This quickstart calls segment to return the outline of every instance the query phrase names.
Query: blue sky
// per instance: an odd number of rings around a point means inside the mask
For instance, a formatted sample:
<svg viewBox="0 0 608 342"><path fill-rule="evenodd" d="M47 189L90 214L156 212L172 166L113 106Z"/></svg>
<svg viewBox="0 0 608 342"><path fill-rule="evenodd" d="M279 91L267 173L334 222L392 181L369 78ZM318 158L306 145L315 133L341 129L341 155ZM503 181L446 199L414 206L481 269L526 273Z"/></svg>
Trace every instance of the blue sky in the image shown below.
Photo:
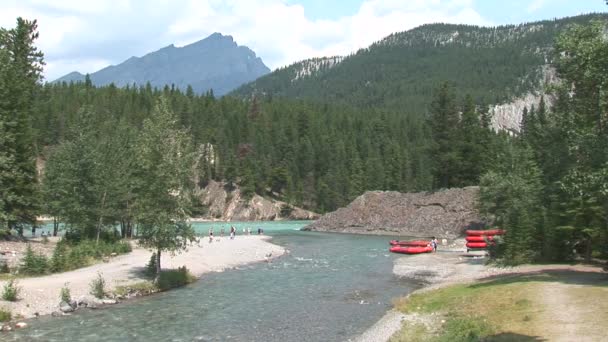
<svg viewBox="0 0 608 342"><path fill-rule="evenodd" d="M92 1L74 0L1 0L0 5L0 27L13 27L17 16L38 20L40 36L37 44L44 53L46 62L45 76L49 81L73 71L93 72L112 64L117 64L132 56L140 56L171 44L182 46L202 39L215 32L231 35L238 44L250 47L272 69L287 65L306 58L348 54L371 44L394 32L405 31L426 23L441 22L491 26L536 21L593 12L607 12L608 8L604 0L340 0L333 1L315 0L96 0Z"/></svg>

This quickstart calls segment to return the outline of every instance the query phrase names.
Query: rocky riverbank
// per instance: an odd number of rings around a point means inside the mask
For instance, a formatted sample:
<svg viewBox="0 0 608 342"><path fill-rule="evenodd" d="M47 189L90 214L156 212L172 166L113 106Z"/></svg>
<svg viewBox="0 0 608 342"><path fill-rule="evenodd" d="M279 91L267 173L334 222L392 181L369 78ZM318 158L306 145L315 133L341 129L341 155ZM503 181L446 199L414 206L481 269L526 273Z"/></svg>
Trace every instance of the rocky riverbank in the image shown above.
<svg viewBox="0 0 608 342"><path fill-rule="evenodd" d="M305 227L304 230L365 234L377 234L428 237L433 236L452 239L461 236L466 228L482 226L482 220L477 210L477 198L479 191L479 187L467 187L443 190L435 192L403 193L391 191L377 191L367 192L357 198L346 207L325 215L315 222Z"/></svg>

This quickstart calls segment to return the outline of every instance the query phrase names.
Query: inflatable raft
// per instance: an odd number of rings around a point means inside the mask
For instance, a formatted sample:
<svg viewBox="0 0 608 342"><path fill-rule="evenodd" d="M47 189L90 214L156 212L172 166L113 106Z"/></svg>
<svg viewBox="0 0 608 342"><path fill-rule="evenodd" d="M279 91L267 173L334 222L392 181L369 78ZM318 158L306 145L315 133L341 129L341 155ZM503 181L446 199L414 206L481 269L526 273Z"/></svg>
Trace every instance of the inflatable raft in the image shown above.
<svg viewBox="0 0 608 342"><path fill-rule="evenodd" d="M404 241L396 240L392 240L388 243L392 246L407 246L420 247L424 247L429 246L431 242L430 241L422 240Z"/></svg>
<svg viewBox="0 0 608 342"><path fill-rule="evenodd" d="M492 235L486 235L488 236L482 235L473 235L469 236L466 236L465 239L468 242L481 242L492 241L494 240L494 236Z"/></svg>
<svg viewBox="0 0 608 342"><path fill-rule="evenodd" d="M489 230L466 230L466 235L469 236L473 236L492 235L501 235L505 234L505 231L501 229L493 229Z"/></svg>
<svg viewBox="0 0 608 342"><path fill-rule="evenodd" d="M433 251L433 248L429 246L422 247L416 246L394 246L390 248L389 247L389 251L394 253L411 254L415 254L428 253Z"/></svg>

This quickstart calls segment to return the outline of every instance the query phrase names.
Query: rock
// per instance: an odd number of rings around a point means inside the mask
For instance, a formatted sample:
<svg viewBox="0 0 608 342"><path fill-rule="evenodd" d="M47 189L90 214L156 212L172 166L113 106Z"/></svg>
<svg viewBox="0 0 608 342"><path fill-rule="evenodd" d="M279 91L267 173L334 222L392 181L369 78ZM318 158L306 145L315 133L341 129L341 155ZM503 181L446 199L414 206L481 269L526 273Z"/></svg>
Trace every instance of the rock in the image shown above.
<svg viewBox="0 0 608 342"><path fill-rule="evenodd" d="M23 328L27 327L27 323L23 322L19 322L15 324L15 327L18 328Z"/></svg>
<svg viewBox="0 0 608 342"><path fill-rule="evenodd" d="M118 300L105 298L101 300L101 303L105 305L109 305L116 304L119 302L117 301Z"/></svg>
<svg viewBox="0 0 608 342"><path fill-rule="evenodd" d="M60 311L64 313L69 313L74 311L74 308L68 303L64 301L62 301L59 305Z"/></svg>
<svg viewBox="0 0 608 342"><path fill-rule="evenodd" d="M6 332L11 331L12 331L12 327L10 325L6 324L7 325L3 325L1 329L1 330Z"/></svg>
<svg viewBox="0 0 608 342"><path fill-rule="evenodd" d="M70 299L69 305L74 309L75 309L79 306L78 305L77 301L72 299L71 301Z"/></svg>
<svg viewBox="0 0 608 342"><path fill-rule="evenodd" d="M57 317L62 316L62 312L56 311L55 311L51 313L52 318L53 317Z"/></svg>
<svg viewBox="0 0 608 342"><path fill-rule="evenodd" d="M368 234L398 235L426 237L435 236L446 238L455 238L463 234L467 228L480 226L483 222L477 210L478 187L468 187L443 190L435 192L403 193L391 191L375 191L367 192L357 198L346 207L325 215L315 222L305 227L304 230Z"/></svg>
<svg viewBox="0 0 608 342"><path fill-rule="evenodd" d="M225 183L213 181L210 181L208 185L203 189L199 189L196 191L201 203L208 208L208 212L206 216L199 218L204 219L217 219L225 221L237 221L280 220L284 219L295 220L313 220L319 218L318 214L293 206L281 201L265 198L256 194L249 199L242 198L239 186L228 187Z"/></svg>

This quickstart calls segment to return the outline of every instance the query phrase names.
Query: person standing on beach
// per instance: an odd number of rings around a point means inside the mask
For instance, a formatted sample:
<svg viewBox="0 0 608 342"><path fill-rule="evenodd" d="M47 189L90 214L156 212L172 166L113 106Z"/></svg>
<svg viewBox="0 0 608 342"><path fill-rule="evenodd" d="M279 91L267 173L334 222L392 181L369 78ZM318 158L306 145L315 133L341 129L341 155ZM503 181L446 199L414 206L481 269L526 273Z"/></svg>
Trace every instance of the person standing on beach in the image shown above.
<svg viewBox="0 0 608 342"><path fill-rule="evenodd" d="M220 237L223 237L224 235L224 227L221 227L220 233Z"/></svg>
<svg viewBox="0 0 608 342"><path fill-rule="evenodd" d="M437 250L438 240L433 235L431 242L431 247L433 248L433 252L436 252Z"/></svg>
<svg viewBox="0 0 608 342"><path fill-rule="evenodd" d="M212 243L213 241L213 228L210 228L209 231L209 243Z"/></svg>

